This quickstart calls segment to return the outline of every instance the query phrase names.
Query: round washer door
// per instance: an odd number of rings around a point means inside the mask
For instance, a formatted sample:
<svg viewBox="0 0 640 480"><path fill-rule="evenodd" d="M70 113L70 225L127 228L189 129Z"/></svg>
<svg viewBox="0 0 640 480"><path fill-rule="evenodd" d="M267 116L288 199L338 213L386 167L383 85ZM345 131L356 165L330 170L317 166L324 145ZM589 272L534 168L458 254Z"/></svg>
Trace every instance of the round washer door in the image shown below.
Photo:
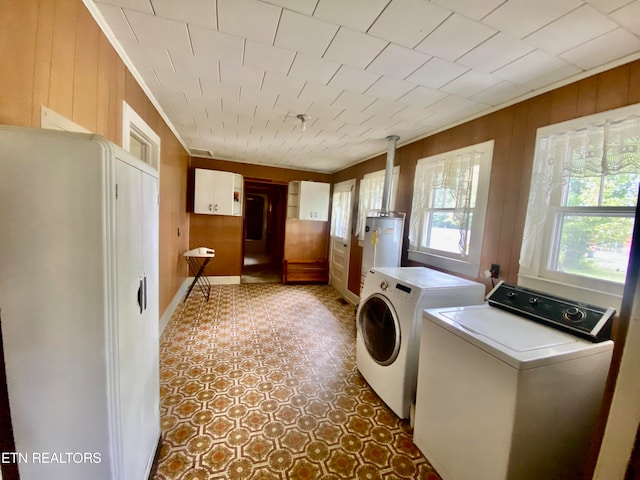
<svg viewBox="0 0 640 480"><path fill-rule="evenodd" d="M371 357L379 364L384 366L393 363L398 355L400 347L400 327L395 310L389 300L383 295L376 293L366 299L360 310L358 321L358 327L367 350Z"/></svg>

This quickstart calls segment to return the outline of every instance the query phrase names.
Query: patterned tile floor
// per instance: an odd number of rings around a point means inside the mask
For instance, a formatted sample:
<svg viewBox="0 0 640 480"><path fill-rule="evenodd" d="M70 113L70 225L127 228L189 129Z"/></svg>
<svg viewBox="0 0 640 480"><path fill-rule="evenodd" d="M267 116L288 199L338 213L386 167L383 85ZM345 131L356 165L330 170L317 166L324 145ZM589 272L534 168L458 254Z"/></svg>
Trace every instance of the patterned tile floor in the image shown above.
<svg viewBox="0 0 640 480"><path fill-rule="evenodd" d="M162 446L154 480L271 479L419 479L438 480L438 476L413 443L408 422L399 420L381 401L357 372L355 360L355 318L353 306L342 303L337 292L330 285L287 286L270 284L213 285L209 302L196 290L177 310L161 338L161 406Z"/></svg>

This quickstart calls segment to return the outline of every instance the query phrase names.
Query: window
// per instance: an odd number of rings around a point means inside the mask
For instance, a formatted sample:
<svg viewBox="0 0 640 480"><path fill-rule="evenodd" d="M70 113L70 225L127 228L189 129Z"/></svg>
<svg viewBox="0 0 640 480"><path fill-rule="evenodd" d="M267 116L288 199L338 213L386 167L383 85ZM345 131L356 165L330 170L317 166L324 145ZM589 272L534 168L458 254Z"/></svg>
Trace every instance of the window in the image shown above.
<svg viewBox="0 0 640 480"><path fill-rule="evenodd" d="M409 259L469 276L478 276L493 148L493 140L422 159L417 162L414 183L412 209L409 226Z"/></svg>
<svg viewBox="0 0 640 480"><path fill-rule="evenodd" d="M366 217L375 212L380 210L382 206L382 199L384 187L385 169L370 173L364 175L360 183L358 211L358 223L356 229L356 235L358 235L359 240L364 241ZM395 210L395 205L397 194L399 178L399 166L395 166L393 170L393 177L392 186L390 194L390 210Z"/></svg>
<svg viewBox="0 0 640 480"><path fill-rule="evenodd" d="M125 102L123 102L123 148L158 171L160 167L160 138L138 114Z"/></svg>
<svg viewBox="0 0 640 480"><path fill-rule="evenodd" d="M625 279L640 178L640 107L636 105L538 129L530 193L520 259L520 283L539 288L542 281L550 281L568 288L562 294L590 303L614 302L610 299L620 296ZM593 290L610 296L594 300Z"/></svg>
<svg viewBox="0 0 640 480"><path fill-rule="evenodd" d="M331 228L330 236L342 239L346 241L350 235L349 228L350 224L352 191L355 180L351 180L334 185L332 201Z"/></svg>

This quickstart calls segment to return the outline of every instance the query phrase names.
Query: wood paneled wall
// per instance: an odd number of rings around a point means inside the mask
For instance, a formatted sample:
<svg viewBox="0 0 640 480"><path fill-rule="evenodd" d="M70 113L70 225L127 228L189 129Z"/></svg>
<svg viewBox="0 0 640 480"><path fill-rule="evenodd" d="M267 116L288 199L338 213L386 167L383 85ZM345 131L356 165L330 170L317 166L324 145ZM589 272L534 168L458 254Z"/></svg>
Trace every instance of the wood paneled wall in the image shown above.
<svg viewBox="0 0 640 480"><path fill-rule="evenodd" d="M640 61L635 61L522 102L399 148L396 154L396 165L400 166L400 182L396 210L410 214L413 189L413 177L417 160L421 158L493 139L495 141L487 213L481 258L480 276L477 280L490 285L481 273L493 263L501 264L501 278L513 283L517 281L519 257L529 192L529 187L537 129L544 126L640 102ZM384 168L386 155L382 155L336 173L332 177L332 183L357 178L356 199L360 180L364 174ZM352 240L349 274L349 290L359 295L362 250L354 236ZM408 233L405 227L405 234L402 265L419 265L407 259Z"/></svg>
<svg viewBox="0 0 640 480"><path fill-rule="evenodd" d="M210 263L205 272L209 276L240 276L242 272L243 258L243 217L191 214L190 227L190 248L206 246L216 249L216 257ZM229 171L241 174L247 180L256 180L284 185L294 180L302 180L331 182L331 175L292 169L280 168L205 158L192 157L189 172L189 211L193 209L193 181L195 168ZM285 258L294 258L298 260L326 258L327 254L329 229L328 222L316 222L288 219L286 223L284 251Z"/></svg>
<svg viewBox="0 0 640 480"><path fill-rule="evenodd" d="M164 312L186 276L186 264L180 256L188 247L189 219L186 207L186 178L189 156L163 120L102 32L81 0L39 0L18 1L2 0L0 6L0 124L40 127L41 106L45 106L93 132L100 134L118 145L122 145L122 103L125 99L161 138L160 199L160 313Z"/></svg>

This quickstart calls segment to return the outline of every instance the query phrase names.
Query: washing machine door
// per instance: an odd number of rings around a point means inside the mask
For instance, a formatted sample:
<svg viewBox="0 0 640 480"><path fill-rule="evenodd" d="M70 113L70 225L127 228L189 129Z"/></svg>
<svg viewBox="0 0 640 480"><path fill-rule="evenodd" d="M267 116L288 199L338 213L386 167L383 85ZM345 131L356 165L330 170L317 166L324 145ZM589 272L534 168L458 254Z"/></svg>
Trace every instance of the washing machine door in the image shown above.
<svg viewBox="0 0 640 480"><path fill-rule="evenodd" d="M400 349L400 326L395 309L389 300L383 295L375 293L366 299L359 311L358 322L358 328L365 346L371 357L379 364L384 366L393 363L397 357Z"/></svg>

